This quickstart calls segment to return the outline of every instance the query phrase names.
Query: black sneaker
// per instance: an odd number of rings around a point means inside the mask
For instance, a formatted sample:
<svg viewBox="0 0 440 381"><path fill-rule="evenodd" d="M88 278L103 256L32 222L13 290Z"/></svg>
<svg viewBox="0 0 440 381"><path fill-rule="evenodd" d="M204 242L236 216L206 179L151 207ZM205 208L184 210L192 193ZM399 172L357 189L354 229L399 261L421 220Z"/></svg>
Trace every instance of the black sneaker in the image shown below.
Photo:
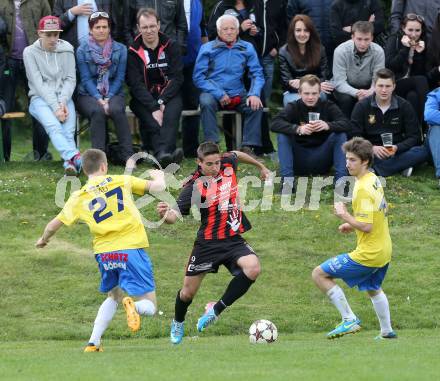
<svg viewBox="0 0 440 381"><path fill-rule="evenodd" d="M173 161L173 157L171 154L163 152L160 152L160 153L156 155L156 158L159 163L164 170L169 164L171 164Z"/></svg>
<svg viewBox="0 0 440 381"><path fill-rule="evenodd" d="M182 162L184 155L184 153L182 149L180 148L178 148L173 152L172 157L173 163L180 164Z"/></svg>

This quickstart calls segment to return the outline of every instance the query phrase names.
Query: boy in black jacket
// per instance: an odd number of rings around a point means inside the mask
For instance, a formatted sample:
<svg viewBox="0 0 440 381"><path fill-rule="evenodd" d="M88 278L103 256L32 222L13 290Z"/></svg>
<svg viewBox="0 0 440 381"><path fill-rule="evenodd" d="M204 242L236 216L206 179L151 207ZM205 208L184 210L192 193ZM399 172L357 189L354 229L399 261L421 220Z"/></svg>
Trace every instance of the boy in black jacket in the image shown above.
<svg viewBox="0 0 440 381"><path fill-rule="evenodd" d="M335 169L335 181L347 174L342 146L346 141L346 134L350 129L350 122L333 102L320 100L320 79L314 75L305 75L300 80L299 92L301 99L288 104L272 121L271 130L278 133L278 152L282 182L282 191L286 193L288 189L294 189L293 183L294 171L306 175L327 173L333 165Z"/></svg>
<svg viewBox="0 0 440 381"><path fill-rule="evenodd" d="M180 93L180 89L183 82L183 65L178 44L163 34L159 32L160 22L156 13L153 9L146 9L138 14L138 27L141 34L137 37L128 52L126 79L132 96L130 107L134 113L140 120L140 131L144 149L151 149L163 168L172 162L179 163L183 157L183 152L181 148L176 149L176 141L178 125L182 109L182 101Z"/></svg>
<svg viewBox="0 0 440 381"><path fill-rule="evenodd" d="M379 176L390 176L399 172L408 178L412 173L413 167L426 161L428 157L428 150L421 142L421 135L418 121L414 110L410 104L401 97L393 95L395 87L395 75L390 69L380 69L375 74L373 80L375 92L370 96L357 103L354 108L351 119L353 136L360 136L368 140L373 144L374 162L373 168ZM390 146L386 148L387 142L384 141L386 133L392 133L392 141Z"/></svg>

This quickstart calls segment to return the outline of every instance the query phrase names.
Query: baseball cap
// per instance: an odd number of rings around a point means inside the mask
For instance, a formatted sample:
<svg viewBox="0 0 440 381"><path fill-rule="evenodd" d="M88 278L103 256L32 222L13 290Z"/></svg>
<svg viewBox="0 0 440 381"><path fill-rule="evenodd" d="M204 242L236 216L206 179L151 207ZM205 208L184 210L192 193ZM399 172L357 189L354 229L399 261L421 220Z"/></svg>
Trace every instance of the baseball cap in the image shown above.
<svg viewBox="0 0 440 381"><path fill-rule="evenodd" d="M45 32L62 32L60 20L58 17L54 16L46 16L42 18L41 18L39 22L38 31Z"/></svg>

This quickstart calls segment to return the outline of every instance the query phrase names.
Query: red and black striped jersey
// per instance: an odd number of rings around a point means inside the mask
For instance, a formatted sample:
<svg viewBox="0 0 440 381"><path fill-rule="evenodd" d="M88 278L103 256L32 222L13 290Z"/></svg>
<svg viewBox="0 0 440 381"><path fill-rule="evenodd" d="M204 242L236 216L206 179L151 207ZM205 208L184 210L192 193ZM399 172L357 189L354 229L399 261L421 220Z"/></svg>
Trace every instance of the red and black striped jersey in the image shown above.
<svg viewBox="0 0 440 381"><path fill-rule="evenodd" d="M222 155L220 171L216 177L208 177L203 175L199 168L195 171L192 177L184 186L177 201L177 206L182 215L188 215L192 206L195 205L199 208L201 216L201 225L197 234L198 239L212 240L217 239L225 239L243 233L251 228L250 223L241 209L236 174L238 159L235 153L228 152Z"/></svg>

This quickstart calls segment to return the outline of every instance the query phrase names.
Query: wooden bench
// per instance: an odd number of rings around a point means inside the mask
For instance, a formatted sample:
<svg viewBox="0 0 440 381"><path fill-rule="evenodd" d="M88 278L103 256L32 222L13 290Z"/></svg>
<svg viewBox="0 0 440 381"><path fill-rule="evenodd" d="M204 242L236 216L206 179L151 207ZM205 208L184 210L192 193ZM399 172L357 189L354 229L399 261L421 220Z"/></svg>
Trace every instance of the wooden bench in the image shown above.
<svg viewBox="0 0 440 381"><path fill-rule="evenodd" d="M236 111L232 110L221 110L216 113L221 117L224 115L234 115L232 127L233 149L237 149L240 148L242 141L242 114ZM198 109L196 110L183 110L181 114L181 118L189 116L199 116L201 111ZM269 108L265 107L262 112L269 112Z"/></svg>
<svg viewBox="0 0 440 381"><path fill-rule="evenodd" d="M234 149L238 149L241 145L242 139L242 114L233 110L223 110L216 113L221 117L224 115L234 115L232 127L233 147ZM85 127L81 127L80 120L80 116L77 112L77 129L75 135L77 146L79 149L80 137L81 134L88 130L89 127L88 123ZM139 130L139 121L129 107L130 106L126 106L126 114L128 118L134 118L134 131ZM193 116L200 116L200 109L195 109L191 110L182 110L181 115L181 120L186 117ZM265 107L262 112L269 112L269 108ZM178 124L181 126L181 123Z"/></svg>
<svg viewBox="0 0 440 381"><path fill-rule="evenodd" d="M24 118L26 114L23 112L8 112L10 113L6 113L0 118L5 120L8 119ZM0 132L0 163L3 163L4 161L3 141L3 139L1 131Z"/></svg>

